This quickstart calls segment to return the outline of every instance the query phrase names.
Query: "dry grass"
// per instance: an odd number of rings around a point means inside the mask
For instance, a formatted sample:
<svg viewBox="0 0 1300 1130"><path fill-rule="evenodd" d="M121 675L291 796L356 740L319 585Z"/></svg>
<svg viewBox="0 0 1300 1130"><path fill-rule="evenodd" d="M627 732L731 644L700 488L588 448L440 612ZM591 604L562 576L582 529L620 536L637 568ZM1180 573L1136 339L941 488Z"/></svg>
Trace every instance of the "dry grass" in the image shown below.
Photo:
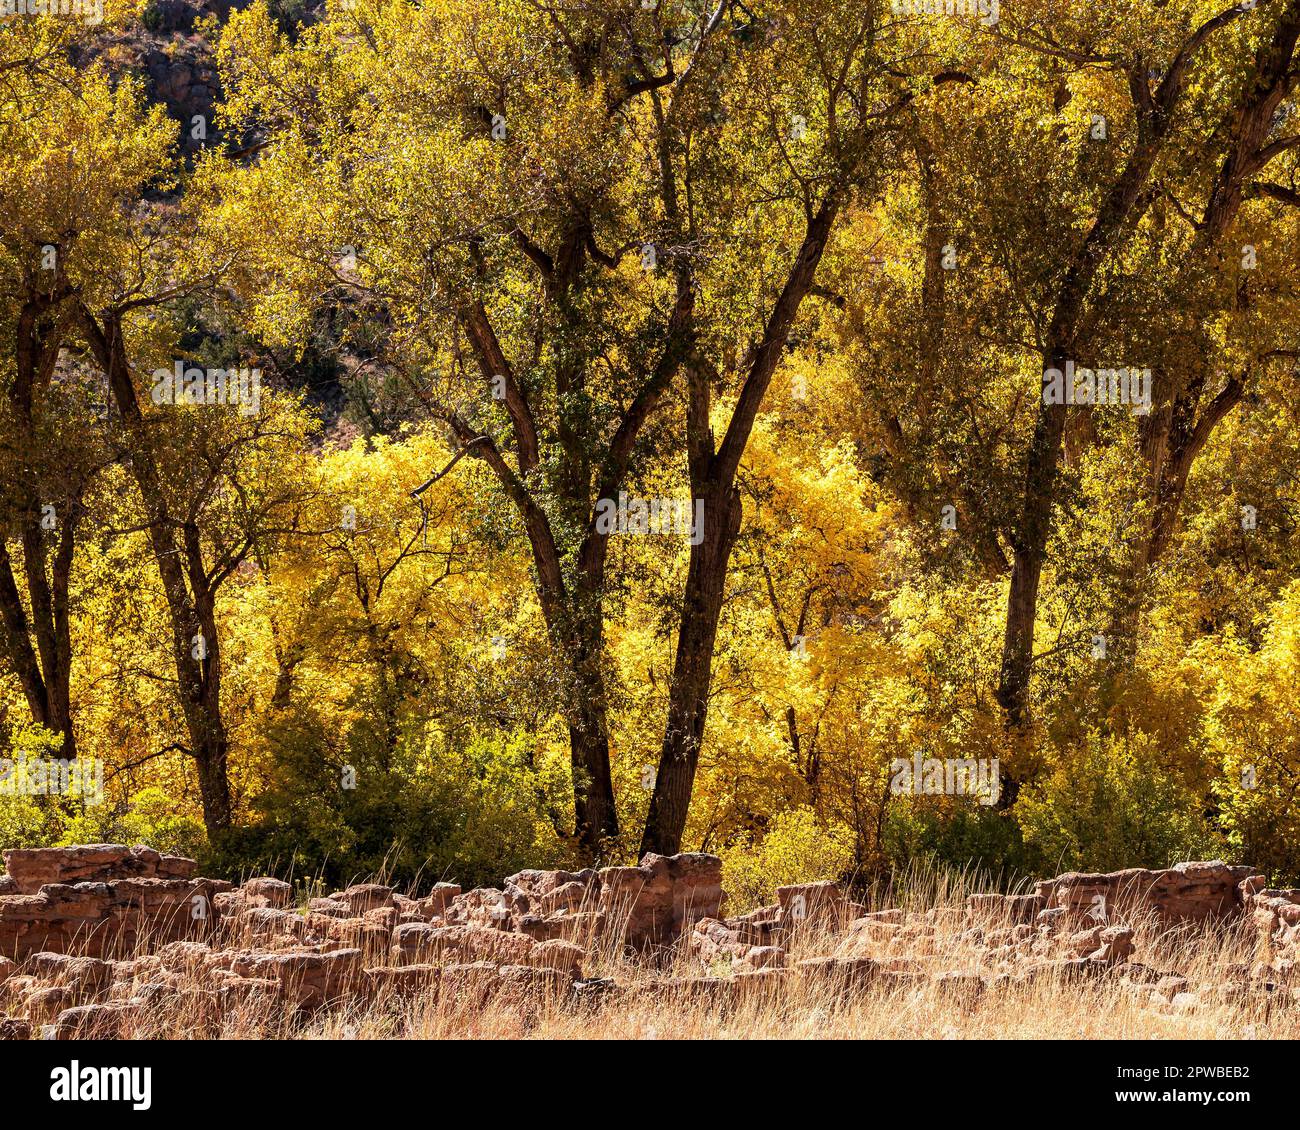
<svg viewBox="0 0 1300 1130"><path fill-rule="evenodd" d="M679 955L663 970L624 957L601 963L597 971L628 987L617 999L597 1008L578 1008L559 1000L529 1007L502 1002L483 1008L464 1008L454 1001L393 1007L378 1003L367 1010L315 1017L294 1034L304 1038L675 1039L1300 1039L1300 1008L1279 1008L1266 1001L1221 1003L1212 998L1192 1011L1176 1011L1114 978L1082 982L1056 977L989 990L974 1002L956 1001L932 982L919 987L868 985L847 993L834 986L796 982L774 991L762 989L733 1007L710 1005L672 985L673 977L700 975L699 964ZM1163 970L1179 970L1194 984L1220 984L1227 966L1247 959L1252 943L1238 932L1205 928L1165 939L1151 964ZM975 969L974 963L959 960L966 948L954 935L939 935L939 951L928 963L939 969ZM838 939L810 932L793 946L792 956L830 952Z"/></svg>
<svg viewBox="0 0 1300 1130"><path fill-rule="evenodd" d="M1158 933L1151 921L1136 921L1139 948L1131 960L1208 988L1194 1006L1155 999L1150 988L1127 984L1117 973L1085 980L1046 976L1027 983L1005 982L967 999L923 977L918 984L876 982L853 988L793 976L780 986L757 986L735 999L710 1001L681 983L681 978L728 977L725 969L706 970L681 947L652 959L627 952L612 939L588 939L587 978L609 978L618 986L596 1002L578 1004L566 994L549 1000L458 1000L447 994L353 1002L303 1017L251 1002L208 1024L195 1011L193 1000L162 993L143 1008L122 1036L127 1038L322 1039L1020 1039L1300 1039L1300 1010L1288 989L1224 1000L1216 991L1257 959L1257 939L1248 919ZM869 953L884 966L995 975L999 970L980 960L986 954L959 911L968 883L960 879L913 883L895 901L927 937L897 953L884 941ZM807 927L790 940L790 961L832 954L845 943L844 932ZM992 921L979 924L987 932L1007 924Z"/></svg>

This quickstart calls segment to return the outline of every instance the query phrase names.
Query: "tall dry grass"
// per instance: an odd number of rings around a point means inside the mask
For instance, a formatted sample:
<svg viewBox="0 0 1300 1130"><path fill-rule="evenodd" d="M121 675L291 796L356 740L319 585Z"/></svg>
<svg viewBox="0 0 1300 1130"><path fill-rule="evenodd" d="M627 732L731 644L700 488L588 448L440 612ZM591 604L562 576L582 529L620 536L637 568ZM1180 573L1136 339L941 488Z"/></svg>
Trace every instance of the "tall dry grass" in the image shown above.
<svg viewBox="0 0 1300 1130"><path fill-rule="evenodd" d="M195 994L154 993L121 1034L128 1039L878 1039L1300 1039L1300 1009L1289 989L1232 994L1218 992L1259 958L1257 937L1248 918L1161 931L1152 918L1134 919L1139 948L1130 961L1185 977L1202 994L1168 1001L1153 993L1154 984L1128 984L1118 968L1103 977L1079 980L1055 974L1023 982L998 977L962 908L978 877L915 873L895 886L890 899L868 899L874 911L886 900L925 936L901 950L885 941L857 953L879 961L881 967L982 974L990 987L971 995L923 977L914 984L886 977L855 986L792 974L780 985L758 985L734 998L701 992L701 978L730 979L726 968L706 968L681 945L652 956L630 952L613 934L585 937L587 979L608 978L611 988L581 1003L565 992L548 999L459 999L450 993L379 997L342 1003L309 1015L297 1015L256 1000L206 1016ZM790 938L788 962L846 952L843 921L834 927L806 925ZM143 970L137 985L114 990L120 1000L143 988L152 975ZM991 919L973 925L986 934L1009 924ZM184 987L205 988L196 970Z"/></svg>

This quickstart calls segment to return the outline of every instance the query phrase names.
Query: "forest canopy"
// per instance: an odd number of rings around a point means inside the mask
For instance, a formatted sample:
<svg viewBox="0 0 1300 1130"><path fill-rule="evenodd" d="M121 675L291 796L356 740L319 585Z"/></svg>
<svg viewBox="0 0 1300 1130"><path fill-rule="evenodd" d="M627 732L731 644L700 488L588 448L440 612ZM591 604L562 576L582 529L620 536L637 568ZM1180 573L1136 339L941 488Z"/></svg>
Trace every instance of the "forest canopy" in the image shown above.
<svg viewBox="0 0 1300 1130"><path fill-rule="evenodd" d="M781 883L826 878L869 884L917 865L979 869L1007 883L1027 876L1221 858L1300 884L1300 740L1293 695L1300 664L1300 111L1300 0L911 3L852 0L336 0L296 7L259 0L200 18L188 5L110 4L96 17L15 14L0 25L0 845L145 841L230 871L484 883L521 868L630 861L644 852L716 851L736 905L759 905ZM136 65L144 42L202 58L210 112Z"/></svg>

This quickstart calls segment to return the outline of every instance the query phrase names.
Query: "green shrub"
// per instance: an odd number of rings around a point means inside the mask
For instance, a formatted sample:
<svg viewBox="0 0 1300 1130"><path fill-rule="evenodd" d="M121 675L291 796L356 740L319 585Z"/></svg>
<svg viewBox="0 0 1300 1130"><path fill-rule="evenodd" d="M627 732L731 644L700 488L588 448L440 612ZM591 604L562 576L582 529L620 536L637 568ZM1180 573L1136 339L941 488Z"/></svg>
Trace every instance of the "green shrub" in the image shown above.
<svg viewBox="0 0 1300 1130"><path fill-rule="evenodd" d="M918 867L924 872L975 871L1004 887L1012 884L1031 870L1020 828L1007 812L963 798L921 796L896 798L887 811L882 831L883 846L892 874L910 873Z"/></svg>
<svg viewBox="0 0 1300 1130"><path fill-rule="evenodd" d="M848 828L823 825L811 808L801 807L779 814L773 821L770 830L760 839L721 850L724 863L723 886L728 899L727 911L730 915L775 902L776 887L800 883L847 878L853 861L852 834Z"/></svg>
<svg viewBox="0 0 1300 1130"><path fill-rule="evenodd" d="M1054 874L1069 870L1109 871L1132 867L1164 867L1183 860L1216 857L1225 846L1212 835L1204 821L1198 796L1181 785L1172 769L1161 764L1154 740L1142 735L1101 737L1094 734L1082 747L1053 751L1041 777L1022 791L1013 809L1040 874Z"/></svg>
<svg viewBox="0 0 1300 1130"><path fill-rule="evenodd" d="M567 786L563 776L529 766L526 735L496 735L476 739L461 750L417 739L406 741L387 765L362 738L347 752L347 762L323 755L311 735L300 734L280 746L274 781L257 797L255 819L230 831L204 853L202 863L211 873L235 877L254 873L316 877L336 887L373 875L399 885L426 888L438 880L456 881L466 887L499 883L504 876L527 867L561 866L573 862L567 847L548 820L548 813L564 814ZM340 785L345 764L355 770L355 788Z"/></svg>

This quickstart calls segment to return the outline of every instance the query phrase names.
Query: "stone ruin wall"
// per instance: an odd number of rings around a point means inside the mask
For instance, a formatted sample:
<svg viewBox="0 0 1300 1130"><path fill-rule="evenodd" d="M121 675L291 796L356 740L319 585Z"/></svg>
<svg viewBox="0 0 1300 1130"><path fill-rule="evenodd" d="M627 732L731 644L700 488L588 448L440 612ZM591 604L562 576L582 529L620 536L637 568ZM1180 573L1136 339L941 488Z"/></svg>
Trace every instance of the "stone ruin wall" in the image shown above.
<svg viewBox="0 0 1300 1130"><path fill-rule="evenodd" d="M1300 998L1291 984L1300 937L1300 890L1270 890L1252 868L1195 862L1160 870L1133 869L1109 874L1068 874L1036 884L1031 894L969 896L964 907L938 908L910 916L898 909L870 912L830 881L780 888L777 904L729 919L722 914L721 860L709 855L646 856L639 866L573 872L526 870L507 878L501 887L470 890L440 882L424 898L410 898L381 884L359 884L295 908L290 884L262 876L239 885L196 876L196 863L140 846L86 845L65 848L5 851L0 888L0 1037L116 1035L135 1013L158 1001L178 1003L197 1028L215 1030L228 1010L253 1000L283 1012L311 1011L335 1002L388 995L487 999L494 995L593 1002L615 999L628 987L583 975L595 945L625 945L650 956L683 946L699 974L671 979L671 988L717 1004L815 978L841 987L939 984L967 1001L991 988L1040 976L1118 976L1137 991L1172 1000L1195 989L1177 974L1148 968L1133 956L1166 929L1211 921L1250 926L1258 932L1258 959L1215 990ZM792 944L813 925L828 952L792 958ZM957 970L948 949L939 957L939 939L958 939L968 960Z"/></svg>

